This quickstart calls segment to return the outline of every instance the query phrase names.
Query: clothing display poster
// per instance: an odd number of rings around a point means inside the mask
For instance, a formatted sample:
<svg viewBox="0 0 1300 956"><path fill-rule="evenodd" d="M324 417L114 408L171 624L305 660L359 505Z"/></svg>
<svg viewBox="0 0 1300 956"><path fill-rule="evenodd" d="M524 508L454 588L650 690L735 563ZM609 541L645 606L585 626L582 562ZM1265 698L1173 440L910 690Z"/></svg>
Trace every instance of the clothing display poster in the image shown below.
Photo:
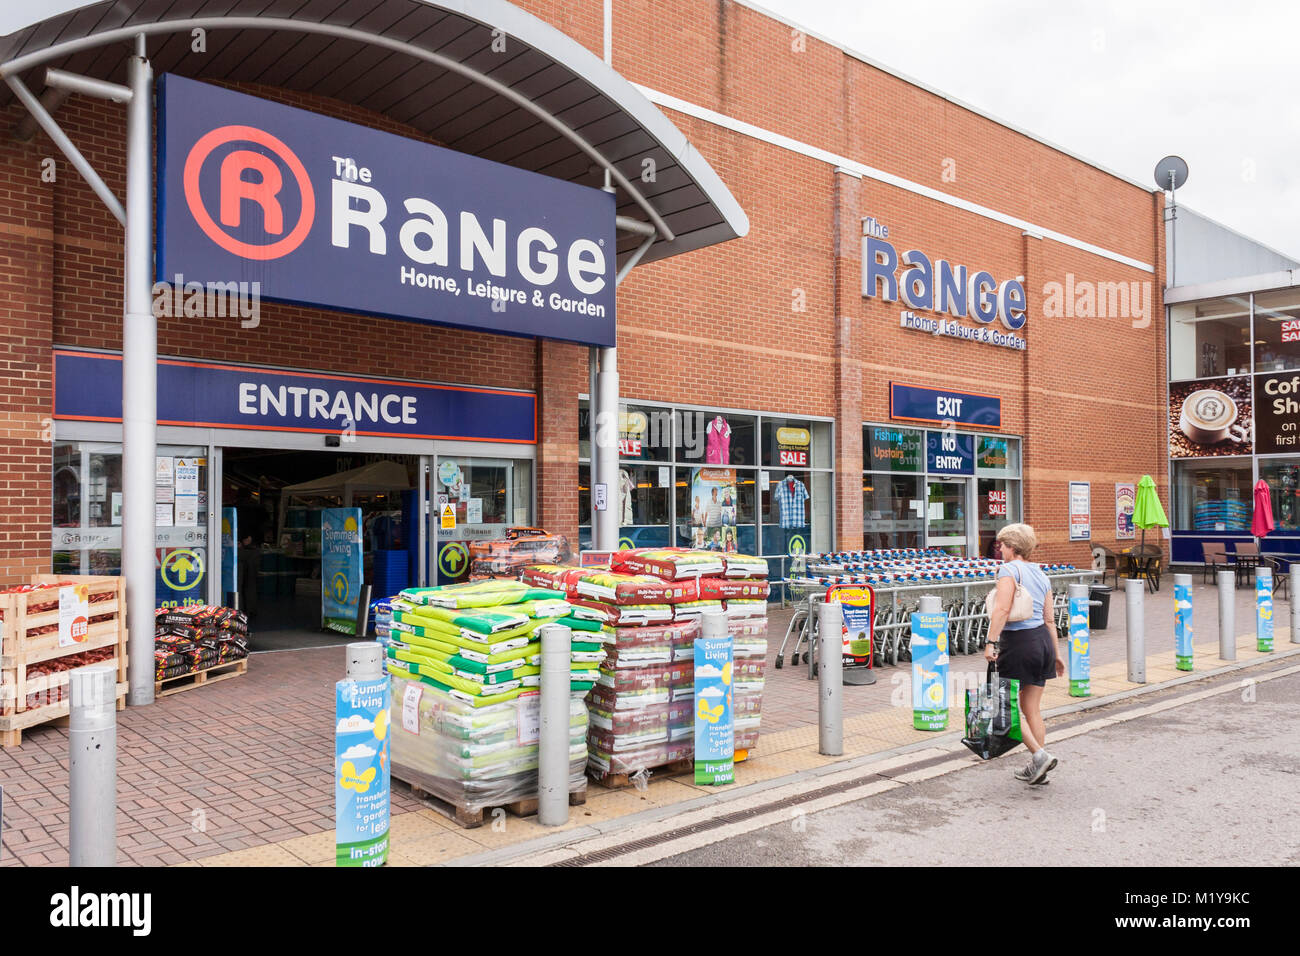
<svg viewBox="0 0 1300 956"><path fill-rule="evenodd" d="M322 586L322 624L325 629L355 635L358 604L362 581L362 559L361 510L357 508L334 508L322 510L321 576Z"/></svg>
<svg viewBox="0 0 1300 956"><path fill-rule="evenodd" d="M377 867L386 863L389 846L391 763L389 759L389 721L391 710L390 680L386 676L371 680L346 679L336 683L335 783L336 845L336 866Z"/></svg>
<svg viewBox="0 0 1300 956"><path fill-rule="evenodd" d="M691 484L691 511L692 547L707 550L737 552L737 517L738 503L736 470L722 468L693 469Z"/></svg>

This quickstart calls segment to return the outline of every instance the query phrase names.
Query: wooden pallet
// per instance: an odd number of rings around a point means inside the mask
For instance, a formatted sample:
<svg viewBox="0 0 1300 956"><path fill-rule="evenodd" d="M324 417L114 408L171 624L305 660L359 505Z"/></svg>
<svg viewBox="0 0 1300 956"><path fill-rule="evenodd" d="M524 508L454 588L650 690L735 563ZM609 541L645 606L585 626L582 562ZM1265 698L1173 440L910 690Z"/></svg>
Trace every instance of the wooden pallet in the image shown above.
<svg viewBox="0 0 1300 956"><path fill-rule="evenodd" d="M496 807L483 807L476 809L456 805L426 790L418 784L410 783L412 792L423 805L458 823L462 827L469 829L481 827L487 819L492 819ZM512 815L521 818L535 815L539 809L539 798L533 797L504 804L500 807ZM580 806L585 804L587 797L587 789L585 781L580 789L569 793L569 806Z"/></svg>
<svg viewBox="0 0 1300 956"><path fill-rule="evenodd" d="M196 687L229 679L245 674L247 670L247 657L218 664L196 671L161 680L155 682L155 697L163 697L190 690Z"/></svg>
<svg viewBox="0 0 1300 956"><path fill-rule="evenodd" d="M632 780L636 773L618 772L601 775L599 771L589 767L588 772L593 782L608 789L621 789L633 785ZM653 776L666 777L677 776L688 773L694 773L694 758L683 758L660 766L645 768Z"/></svg>

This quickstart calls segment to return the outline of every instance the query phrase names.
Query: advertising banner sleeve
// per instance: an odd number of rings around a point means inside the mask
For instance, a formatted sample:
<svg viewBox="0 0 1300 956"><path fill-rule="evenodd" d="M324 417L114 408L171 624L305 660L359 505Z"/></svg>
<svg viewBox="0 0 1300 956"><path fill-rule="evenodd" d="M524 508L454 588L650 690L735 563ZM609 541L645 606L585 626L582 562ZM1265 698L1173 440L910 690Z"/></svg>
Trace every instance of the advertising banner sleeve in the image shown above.
<svg viewBox="0 0 1300 956"><path fill-rule="evenodd" d="M337 508L322 510L321 570L322 594L322 624L324 628L347 634L355 634L358 604L362 581L362 559L361 512L359 508Z"/></svg>
<svg viewBox="0 0 1300 956"><path fill-rule="evenodd" d="M948 721L948 708L947 679L949 664L947 633L947 614L912 613L912 689L915 729L936 731L946 729Z"/></svg>
<svg viewBox="0 0 1300 956"><path fill-rule="evenodd" d="M695 783L700 784L726 784L734 781L734 716L732 687L733 681L733 637L722 638L697 638L694 643L695 752Z"/></svg>
<svg viewBox="0 0 1300 956"><path fill-rule="evenodd" d="M222 508L221 529L221 578L223 594L230 594L238 590L237 563L238 522L237 509L233 507Z"/></svg>
<svg viewBox="0 0 1300 956"><path fill-rule="evenodd" d="M386 862L389 846L391 771L389 740L391 705L390 680L385 677L369 681L344 680L336 683L335 780L336 816L336 866L378 867Z"/></svg>

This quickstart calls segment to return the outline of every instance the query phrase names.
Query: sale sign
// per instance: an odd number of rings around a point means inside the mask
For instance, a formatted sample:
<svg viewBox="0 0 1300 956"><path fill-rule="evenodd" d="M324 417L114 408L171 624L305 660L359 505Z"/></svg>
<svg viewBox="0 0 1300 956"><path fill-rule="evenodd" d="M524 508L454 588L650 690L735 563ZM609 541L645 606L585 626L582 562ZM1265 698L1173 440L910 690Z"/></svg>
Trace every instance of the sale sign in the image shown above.
<svg viewBox="0 0 1300 956"><path fill-rule="evenodd" d="M88 585L67 585L59 588L59 612L58 625L59 647L74 646L85 642L88 632Z"/></svg>
<svg viewBox="0 0 1300 956"><path fill-rule="evenodd" d="M806 429L793 427L780 427L776 433L779 465L783 467L808 467L809 459L810 432Z"/></svg>
<svg viewBox="0 0 1300 956"><path fill-rule="evenodd" d="M1006 517L1007 513L1007 491L990 491L988 494L988 513L990 517Z"/></svg>

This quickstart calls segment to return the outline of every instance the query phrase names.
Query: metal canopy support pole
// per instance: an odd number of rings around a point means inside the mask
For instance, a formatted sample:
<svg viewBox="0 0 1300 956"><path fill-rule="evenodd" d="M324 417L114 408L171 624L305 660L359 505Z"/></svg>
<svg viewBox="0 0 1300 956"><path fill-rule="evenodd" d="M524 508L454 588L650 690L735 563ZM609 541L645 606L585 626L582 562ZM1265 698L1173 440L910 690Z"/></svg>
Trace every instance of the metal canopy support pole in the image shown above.
<svg viewBox="0 0 1300 956"><path fill-rule="evenodd" d="M152 311L152 68L145 56L144 35L140 35L134 55L128 61L128 77L132 95L127 109L126 196L122 389L123 455L122 567L126 579L129 673L128 704L136 706L154 703L155 512L154 495L157 418L157 323Z"/></svg>
<svg viewBox="0 0 1300 956"><path fill-rule="evenodd" d="M596 424L597 444L593 454L593 472L592 485L594 546L596 550L617 551L619 538L618 489L618 447L619 383L616 348L601 348L600 353L600 370L597 377L597 386L599 417ZM605 485L605 511L595 512L596 488L601 484Z"/></svg>

